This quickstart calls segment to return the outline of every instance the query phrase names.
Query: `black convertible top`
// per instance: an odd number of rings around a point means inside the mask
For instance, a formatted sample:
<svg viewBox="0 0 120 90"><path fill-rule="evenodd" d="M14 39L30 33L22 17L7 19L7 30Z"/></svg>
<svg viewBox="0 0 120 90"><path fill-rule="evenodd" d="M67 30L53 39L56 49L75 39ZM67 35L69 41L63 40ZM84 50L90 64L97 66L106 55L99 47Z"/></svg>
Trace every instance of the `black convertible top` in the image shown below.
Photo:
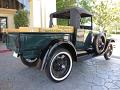
<svg viewBox="0 0 120 90"><path fill-rule="evenodd" d="M74 8L66 9L62 11L58 12L55 12L50 15L51 17L55 18L59 18L70 19L70 15L73 14L75 13L73 12L77 12L77 14L78 14L82 17L88 17L92 16L92 14L83 8L77 7Z"/></svg>

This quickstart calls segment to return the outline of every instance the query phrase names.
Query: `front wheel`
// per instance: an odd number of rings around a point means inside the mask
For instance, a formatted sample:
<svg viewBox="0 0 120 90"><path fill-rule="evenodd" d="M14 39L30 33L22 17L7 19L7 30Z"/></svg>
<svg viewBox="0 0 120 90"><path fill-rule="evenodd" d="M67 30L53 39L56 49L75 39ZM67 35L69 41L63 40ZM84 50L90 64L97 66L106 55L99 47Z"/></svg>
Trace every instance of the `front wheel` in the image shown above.
<svg viewBox="0 0 120 90"><path fill-rule="evenodd" d="M109 44L106 52L105 51L104 57L106 60L110 60L113 52L113 45L111 44Z"/></svg>
<svg viewBox="0 0 120 90"><path fill-rule="evenodd" d="M62 49L64 48L60 48L56 50L55 50L49 59L49 61L48 62L45 70L48 77L52 80L56 82L59 82L65 80L69 75L71 71L72 67L72 58L68 50Z"/></svg>
<svg viewBox="0 0 120 90"><path fill-rule="evenodd" d="M38 63L39 59L37 58L27 59L22 56L20 56L21 60L23 64L29 67L35 67Z"/></svg>

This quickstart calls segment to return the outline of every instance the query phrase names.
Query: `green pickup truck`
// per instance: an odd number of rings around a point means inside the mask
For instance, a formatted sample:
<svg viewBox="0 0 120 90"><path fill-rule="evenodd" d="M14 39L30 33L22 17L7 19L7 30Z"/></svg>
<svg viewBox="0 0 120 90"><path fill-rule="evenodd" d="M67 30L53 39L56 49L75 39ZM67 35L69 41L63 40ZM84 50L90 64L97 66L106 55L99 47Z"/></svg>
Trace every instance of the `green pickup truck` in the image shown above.
<svg viewBox="0 0 120 90"><path fill-rule="evenodd" d="M116 42L115 41L111 39L107 39L106 34L107 33L102 32L94 33L92 22L92 14L90 13L86 10L82 8L76 7L77 8L72 8L64 10L60 12L57 12L51 13L50 18L50 30L53 30L53 18L62 19L66 19L69 21L68 24L67 28L65 28L65 29L69 29L70 26L74 28L70 28L74 30L71 32L65 32L64 26L57 26L60 28L62 27L63 31L61 32L53 32L55 31L50 32L44 31L46 32L9 32L7 35L6 40L6 44L7 48L12 50L13 52L14 50L14 56L16 57L20 57L22 62L26 65L30 67L33 67L37 65L40 65L41 70L45 70L46 73L48 77L52 80L56 82L59 82L65 80L69 75L71 71L72 67L72 63L73 61L78 62L77 57L87 57L91 58L102 55L104 56L106 60L109 60L111 57L113 50L113 46L112 42ZM84 18L88 18L85 20L89 20L90 26L86 25L81 25L81 20Z"/></svg>

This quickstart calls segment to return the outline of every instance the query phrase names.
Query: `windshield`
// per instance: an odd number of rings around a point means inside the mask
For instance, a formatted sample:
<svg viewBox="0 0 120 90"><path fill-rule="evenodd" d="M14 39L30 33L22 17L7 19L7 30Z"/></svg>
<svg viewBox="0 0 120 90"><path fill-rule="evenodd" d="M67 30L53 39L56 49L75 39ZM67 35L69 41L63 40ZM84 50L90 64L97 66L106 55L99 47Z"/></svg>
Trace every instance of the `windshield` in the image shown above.
<svg viewBox="0 0 120 90"><path fill-rule="evenodd" d="M80 28L83 29L90 29L91 31L92 27L92 17L82 17L80 20Z"/></svg>

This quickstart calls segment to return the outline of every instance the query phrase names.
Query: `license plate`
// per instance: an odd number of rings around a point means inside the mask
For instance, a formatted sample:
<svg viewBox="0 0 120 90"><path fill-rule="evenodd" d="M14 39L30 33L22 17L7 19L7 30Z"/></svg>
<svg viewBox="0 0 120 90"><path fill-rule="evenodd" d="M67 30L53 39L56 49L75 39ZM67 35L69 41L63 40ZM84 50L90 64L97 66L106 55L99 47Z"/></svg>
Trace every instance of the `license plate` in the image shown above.
<svg viewBox="0 0 120 90"><path fill-rule="evenodd" d="M13 55L13 57L17 58L18 57L18 53L14 52Z"/></svg>

